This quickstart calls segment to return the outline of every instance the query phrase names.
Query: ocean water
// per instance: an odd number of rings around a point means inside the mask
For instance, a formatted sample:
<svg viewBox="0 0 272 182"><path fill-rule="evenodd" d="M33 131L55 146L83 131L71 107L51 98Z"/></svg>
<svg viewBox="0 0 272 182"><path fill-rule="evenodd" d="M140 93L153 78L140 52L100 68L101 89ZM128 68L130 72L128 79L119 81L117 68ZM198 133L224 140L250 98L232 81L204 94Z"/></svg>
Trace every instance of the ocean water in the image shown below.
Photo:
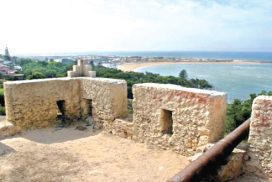
<svg viewBox="0 0 272 182"><path fill-rule="evenodd" d="M134 56L155 57L168 57L185 58L189 58L218 59L233 59L238 60L257 61L272 62L272 52L236 52L204 51L120 51L118 52L97 52L87 53L90 54L103 55L110 56L108 55L123 56Z"/></svg>
<svg viewBox="0 0 272 182"><path fill-rule="evenodd" d="M167 75L177 76L182 69L186 70L189 78L197 78L204 79L208 81L213 85L214 89L220 91L227 92L228 96L228 102L232 101L236 98L243 100L249 98L249 94L254 93L258 93L263 90L268 91L272 91L272 63L264 63L262 64L247 65L211 64L190 64L186 65L182 64L177 64L161 65L149 67L140 68L134 71L143 72L149 72L156 73L162 75L169 76Z"/></svg>

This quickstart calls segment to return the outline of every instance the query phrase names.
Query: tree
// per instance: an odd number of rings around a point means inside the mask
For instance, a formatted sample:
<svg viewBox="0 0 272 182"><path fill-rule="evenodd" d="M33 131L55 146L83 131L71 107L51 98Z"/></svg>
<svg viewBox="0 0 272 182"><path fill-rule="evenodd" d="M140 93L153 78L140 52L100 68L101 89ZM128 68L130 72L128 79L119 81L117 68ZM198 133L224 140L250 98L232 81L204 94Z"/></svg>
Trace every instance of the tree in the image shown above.
<svg viewBox="0 0 272 182"><path fill-rule="evenodd" d="M94 69L96 71L97 77L113 78L118 79L125 79L127 82L128 94L128 98L133 98L132 87L132 85L139 83L150 83L148 82L156 83L171 84L180 85L186 87L199 88L203 88L207 89L213 87L205 80L198 79L194 80L189 80L181 77L167 76L161 76L161 75L148 72L144 73L130 72L123 72L119 70L112 68L108 68L101 66L95 66Z"/></svg>
<svg viewBox="0 0 272 182"><path fill-rule="evenodd" d="M183 69L183 70L180 71L179 76L180 78L187 79L188 77L187 71Z"/></svg>
<svg viewBox="0 0 272 182"><path fill-rule="evenodd" d="M272 96L272 92L271 91L267 92L266 91L262 91L258 94L250 94L250 98L246 100L243 100L235 99L232 103L228 104L227 114L226 133L228 133L232 131L240 125L249 118L250 118L252 110L252 104L254 99L259 95L267 95Z"/></svg>
<svg viewBox="0 0 272 182"><path fill-rule="evenodd" d="M31 75L27 76L27 79L38 79L45 78L45 75L43 73L39 72L33 72Z"/></svg>
<svg viewBox="0 0 272 182"><path fill-rule="evenodd" d="M67 71L72 69L72 65L68 64L64 64L55 62L49 62L41 61L30 59L20 59L17 64L19 64L22 68L23 71L19 72L23 74L24 74L25 78L28 79L48 78L61 77L67 76L66 75Z"/></svg>
<svg viewBox="0 0 272 182"><path fill-rule="evenodd" d="M11 58L8 48L6 47L5 51L5 55L4 56L5 60L10 61L11 59Z"/></svg>
<svg viewBox="0 0 272 182"><path fill-rule="evenodd" d="M94 61L92 59L90 62L91 67L94 68Z"/></svg>

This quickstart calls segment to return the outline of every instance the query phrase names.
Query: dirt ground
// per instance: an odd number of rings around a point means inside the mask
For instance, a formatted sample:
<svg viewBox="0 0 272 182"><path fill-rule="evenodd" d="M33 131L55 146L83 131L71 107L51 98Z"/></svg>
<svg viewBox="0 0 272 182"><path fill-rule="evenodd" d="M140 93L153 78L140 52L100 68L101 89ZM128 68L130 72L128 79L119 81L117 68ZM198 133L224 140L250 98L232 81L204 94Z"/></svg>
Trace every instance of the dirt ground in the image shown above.
<svg viewBox="0 0 272 182"><path fill-rule="evenodd" d="M90 128L83 131L75 130L75 127L65 128L66 129L57 130L53 128L49 129L44 129L29 131L18 136L6 139L0 140L0 181L14 182L23 181L37 181L41 182L56 181L121 181L164 181L175 174L189 163L186 157L181 156L173 152L156 149L152 149L143 144L136 143L130 140L104 134L100 132L92 132Z"/></svg>

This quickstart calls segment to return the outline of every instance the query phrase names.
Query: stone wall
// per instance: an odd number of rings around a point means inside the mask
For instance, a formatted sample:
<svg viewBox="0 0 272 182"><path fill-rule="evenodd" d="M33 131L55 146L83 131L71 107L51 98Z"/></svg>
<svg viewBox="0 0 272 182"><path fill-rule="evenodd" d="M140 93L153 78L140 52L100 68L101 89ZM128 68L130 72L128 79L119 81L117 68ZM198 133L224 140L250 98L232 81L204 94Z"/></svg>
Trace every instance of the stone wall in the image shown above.
<svg viewBox="0 0 272 182"><path fill-rule="evenodd" d="M121 80L102 78L82 78L81 89L81 96L82 100L87 99L91 99L92 101L93 117L95 121L100 122L100 124L104 124L105 129L109 128L115 118L123 117L127 115L127 85L125 81Z"/></svg>
<svg viewBox="0 0 272 182"><path fill-rule="evenodd" d="M272 96L259 96L253 101L251 120L249 138L248 140L249 144L248 155L250 156L250 160L247 164L247 172L253 172L262 176L268 177L272 178Z"/></svg>
<svg viewBox="0 0 272 182"><path fill-rule="evenodd" d="M227 102L226 101L226 93L219 92L196 89L185 88L177 85L163 84L146 83L144 84L137 84L133 86L133 92L134 96L133 105L134 138L139 141L158 146L165 149L171 149L184 155L190 155L194 154L197 148L220 139L224 132Z"/></svg>
<svg viewBox="0 0 272 182"><path fill-rule="evenodd" d="M19 81L5 82L4 85L6 108L7 115L6 120L12 123L23 128L40 127L45 127L54 124L56 121L59 110L56 102L61 100L65 101L65 114L68 119L78 119L83 116L89 114L93 116L95 124L102 125L102 124L107 125L106 121L110 123L116 118L125 115L127 111L127 91L126 82L122 80L95 78L79 77L77 78L68 78L46 79L26 81Z"/></svg>
<svg viewBox="0 0 272 182"><path fill-rule="evenodd" d="M26 81L19 81L5 82L4 85L7 120L12 123L23 128L38 127L42 127L50 125L55 122L57 117L58 109L56 102L60 100L65 100L65 105L67 117L72 118L70 119L78 118L80 113L79 100L80 102L80 85L79 80L67 79L66 77L61 79L46 79Z"/></svg>

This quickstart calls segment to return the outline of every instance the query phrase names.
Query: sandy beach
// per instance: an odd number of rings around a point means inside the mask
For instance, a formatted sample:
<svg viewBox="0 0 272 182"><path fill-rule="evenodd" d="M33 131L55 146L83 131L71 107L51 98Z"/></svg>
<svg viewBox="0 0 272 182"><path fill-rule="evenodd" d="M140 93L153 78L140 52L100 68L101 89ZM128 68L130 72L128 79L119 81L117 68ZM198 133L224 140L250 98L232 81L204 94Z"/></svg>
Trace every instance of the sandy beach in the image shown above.
<svg viewBox="0 0 272 182"><path fill-rule="evenodd" d="M236 60L232 62L226 61L227 62L220 61L222 62L208 61L203 62L197 61L188 61L170 62L171 61L167 62L163 61L164 62L151 62L133 63L128 63L122 64L116 67L119 69L123 71L134 71L135 69L147 67L160 65L173 64L224 64L239 65L258 64L262 64L261 62L255 61L244 61Z"/></svg>

